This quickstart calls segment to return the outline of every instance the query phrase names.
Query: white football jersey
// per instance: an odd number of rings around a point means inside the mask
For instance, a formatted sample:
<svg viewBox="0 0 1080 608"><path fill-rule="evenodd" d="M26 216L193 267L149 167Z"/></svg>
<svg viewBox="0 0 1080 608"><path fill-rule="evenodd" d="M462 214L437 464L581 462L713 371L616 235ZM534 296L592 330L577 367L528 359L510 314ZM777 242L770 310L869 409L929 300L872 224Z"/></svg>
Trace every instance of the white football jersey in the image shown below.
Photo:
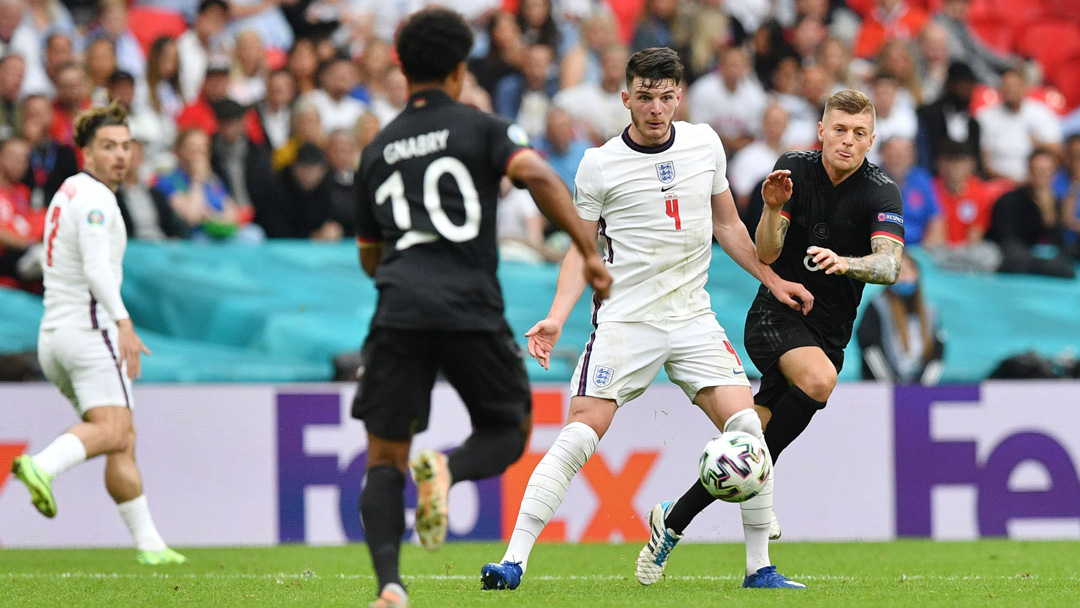
<svg viewBox="0 0 1080 608"><path fill-rule="evenodd" d="M45 311L41 326L42 331L61 326L94 329L114 328L116 321L129 317L120 296L120 286L122 282L122 264L127 242L127 232L113 191L88 173L80 172L66 180L53 198L48 209L45 235L44 294Z"/></svg>
<svg viewBox="0 0 1080 608"><path fill-rule="evenodd" d="M626 131L600 147L588 150L579 166L575 182L575 206L581 218L599 223L605 259L613 280L610 295L594 313L594 321L644 321L692 317L710 310L710 298L704 288L711 259L713 233L711 195L727 191L726 156L721 141L710 126L678 122L672 124L673 136L664 144L650 148L633 143Z"/></svg>

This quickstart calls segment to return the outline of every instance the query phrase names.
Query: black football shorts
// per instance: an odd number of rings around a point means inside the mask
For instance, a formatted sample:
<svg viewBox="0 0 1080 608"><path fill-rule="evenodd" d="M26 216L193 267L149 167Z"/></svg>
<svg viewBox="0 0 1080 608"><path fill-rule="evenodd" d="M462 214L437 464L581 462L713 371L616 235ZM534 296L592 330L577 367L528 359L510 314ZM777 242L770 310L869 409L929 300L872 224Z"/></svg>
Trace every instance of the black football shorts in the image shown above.
<svg viewBox="0 0 1080 608"><path fill-rule="evenodd" d="M770 407L788 390L789 383L779 368L779 359L785 352L802 347L817 347L822 349L839 372L843 367L844 351L830 347L804 320L794 314L763 306L753 305L747 315L744 332L744 344L748 355L762 374L761 383L755 398L755 404Z"/></svg>

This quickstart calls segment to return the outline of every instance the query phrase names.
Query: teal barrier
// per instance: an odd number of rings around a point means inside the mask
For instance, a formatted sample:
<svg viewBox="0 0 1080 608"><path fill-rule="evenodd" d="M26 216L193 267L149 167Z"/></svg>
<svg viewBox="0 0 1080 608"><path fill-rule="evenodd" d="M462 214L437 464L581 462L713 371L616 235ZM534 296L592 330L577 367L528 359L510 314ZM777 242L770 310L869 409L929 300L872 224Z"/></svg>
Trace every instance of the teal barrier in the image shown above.
<svg viewBox="0 0 1080 608"><path fill-rule="evenodd" d="M144 362L144 379L152 382L319 381L332 378L332 356L358 349L366 335L377 297L373 284L360 270L354 245L281 240L263 245L200 245L184 242L161 244L131 242L125 261L124 300L153 355ZM1080 348L1080 281L1027 277L959 274L936 270L923 259L924 292L938 309L948 338L944 381L973 382L983 379L1002 358L1029 348L1049 355ZM522 345L524 332L547 313L559 270L554 266L504 262L498 271L506 299L506 317ZM740 353L745 353L742 337L745 314L757 288L756 282L716 247L707 287L718 319ZM42 307L39 297L0 288L0 351L11 352L34 349ZM529 359L528 370L533 380L567 382L591 331L589 298L583 298L574 310L553 355L550 372ZM841 379L857 379L860 370L858 347L850 345ZM863 306L881 287L868 286ZM749 374L757 373L745 356Z"/></svg>

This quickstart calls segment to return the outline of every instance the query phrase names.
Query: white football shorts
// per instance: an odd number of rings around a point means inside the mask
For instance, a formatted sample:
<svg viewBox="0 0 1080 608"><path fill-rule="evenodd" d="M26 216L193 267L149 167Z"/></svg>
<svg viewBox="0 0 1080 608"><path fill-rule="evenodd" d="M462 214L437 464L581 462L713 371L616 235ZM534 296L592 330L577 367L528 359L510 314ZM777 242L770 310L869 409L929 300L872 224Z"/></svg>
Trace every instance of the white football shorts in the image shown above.
<svg viewBox="0 0 1080 608"><path fill-rule="evenodd" d="M741 361L712 312L688 319L642 322L602 322L596 328L579 360L571 381L572 394L614 400L619 407L644 393L663 365L671 380L681 388L692 401L700 390L712 386L749 386Z"/></svg>
<svg viewBox="0 0 1080 608"><path fill-rule="evenodd" d="M70 327L61 327L39 332L38 358L46 378L53 382L71 402L82 418L89 409L104 406L120 406L133 407L132 385L126 370L126 364L120 367L117 334L117 329L86 329Z"/></svg>

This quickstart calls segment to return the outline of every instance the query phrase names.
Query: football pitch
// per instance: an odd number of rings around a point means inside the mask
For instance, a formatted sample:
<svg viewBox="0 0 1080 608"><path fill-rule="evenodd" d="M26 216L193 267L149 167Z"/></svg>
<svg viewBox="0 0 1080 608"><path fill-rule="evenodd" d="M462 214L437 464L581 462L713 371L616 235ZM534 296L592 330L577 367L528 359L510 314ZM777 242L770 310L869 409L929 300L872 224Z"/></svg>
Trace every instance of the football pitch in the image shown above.
<svg viewBox="0 0 1080 608"><path fill-rule="evenodd" d="M1080 542L1024 542L1018 541L938 542L910 540L887 543L774 543L771 554L783 573L810 586L807 591L741 589L742 546L737 544L681 544L673 553L664 579L649 588L637 584L633 572L638 544L538 545L521 588L508 592L481 592L478 574L483 563L502 557L502 543L455 543L429 554L413 544L403 548L402 563L412 607L523 607L558 606L608 607L779 606L981 606L1080 606ZM136 565L133 550L0 550L0 606L365 606L373 599L375 585L366 546L355 545L339 547L285 546L266 548L187 549L187 565L155 568Z"/></svg>

